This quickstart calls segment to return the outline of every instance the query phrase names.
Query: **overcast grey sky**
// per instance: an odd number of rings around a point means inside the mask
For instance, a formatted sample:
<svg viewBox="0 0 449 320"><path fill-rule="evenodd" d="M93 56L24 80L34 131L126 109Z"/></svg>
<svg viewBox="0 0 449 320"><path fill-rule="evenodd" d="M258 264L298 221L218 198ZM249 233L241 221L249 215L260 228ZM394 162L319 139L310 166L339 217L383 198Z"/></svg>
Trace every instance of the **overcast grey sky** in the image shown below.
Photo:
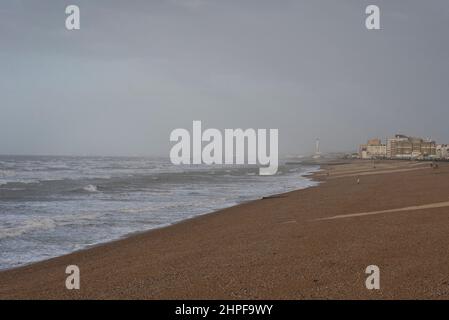
<svg viewBox="0 0 449 320"><path fill-rule="evenodd" d="M226 128L279 128L280 153L305 153L313 151L316 136L320 138L323 151L354 150L369 137L387 137L398 132L413 135L430 136L438 142L449 142L449 4L447 0L416 1L304 0L152 0L99 0L35 1L3 0L0 5L0 154L44 154L169 155L169 133L176 128L191 128L193 120L203 120L203 127ZM370 31L365 28L365 7L370 4L380 5L382 31ZM81 31L65 30L65 7L70 4L80 5L81 13Z"/></svg>

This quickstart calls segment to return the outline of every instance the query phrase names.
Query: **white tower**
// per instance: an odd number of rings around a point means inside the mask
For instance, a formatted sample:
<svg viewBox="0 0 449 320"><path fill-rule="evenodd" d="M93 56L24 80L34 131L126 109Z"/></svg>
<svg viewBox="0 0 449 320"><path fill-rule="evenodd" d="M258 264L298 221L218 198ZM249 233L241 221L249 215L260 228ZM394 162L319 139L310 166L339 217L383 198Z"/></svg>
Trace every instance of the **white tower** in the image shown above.
<svg viewBox="0 0 449 320"><path fill-rule="evenodd" d="M314 154L313 158L320 158L321 156L321 154L319 146L320 141L318 137L316 140L316 145L315 156Z"/></svg>

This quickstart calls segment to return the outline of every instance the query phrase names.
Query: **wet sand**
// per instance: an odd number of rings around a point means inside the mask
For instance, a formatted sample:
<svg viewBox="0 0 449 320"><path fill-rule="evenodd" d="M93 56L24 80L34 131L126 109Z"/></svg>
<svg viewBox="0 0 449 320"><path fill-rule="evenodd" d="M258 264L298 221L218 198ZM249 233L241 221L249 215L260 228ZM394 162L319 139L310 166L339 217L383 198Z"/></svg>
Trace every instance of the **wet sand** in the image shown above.
<svg viewBox="0 0 449 320"><path fill-rule="evenodd" d="M285 195L251 202L185 221L169 227L151 231L75 253L11 270L0 272L0 298L79 299L341 299L412 299L449 299L449 164L441 163L438 169L430 169L430 163L399 161L376 162L374 169L372 161L354 161L348 164L326 166L313 177L323 182L318 186L283 194ZM72 264L79 265L81 272L81 290L67 290L65 286L65 267ZM367 290L365 286L365 267L376 264L380 269L380 290Z"/></svg>

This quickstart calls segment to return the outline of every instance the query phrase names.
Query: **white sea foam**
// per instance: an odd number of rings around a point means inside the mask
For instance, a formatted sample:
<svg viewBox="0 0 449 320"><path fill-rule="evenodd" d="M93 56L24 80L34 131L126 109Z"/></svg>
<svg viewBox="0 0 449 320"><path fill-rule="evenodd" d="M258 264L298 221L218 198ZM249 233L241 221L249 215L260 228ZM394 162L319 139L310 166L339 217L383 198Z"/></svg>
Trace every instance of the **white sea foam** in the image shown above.
<svg viewBox="0 0 449 320"><path fill-rule="evenodd" d="M13 170L0 170L0 176L1 178L12 177L16 175L16 172Z"/></svg>
<svg viewBox="0 0 449 320"><path fill-rule="evenodd" d="M84 187L83 188L84 191L91 192L98 192L98 187L94 185L90 184Z"/></svg>
<svg viewBox="0 0 449 320"><path fill-rule="evenodd" d="M152 210L154 208L150 207L144 207L140 208L124 208L119 210L120 212L127 213L137 213L148 212Z"/></svg>
<svg viewBox="0 0 449 320"><path fill-rule="evenodd" d="M32 231L38 230L49 229L56 227L55 221L49 218L43 218L41 219L31 219L26 221L18 226L6 228L0 228L0 239L11 237L16 237Z"/></svg>

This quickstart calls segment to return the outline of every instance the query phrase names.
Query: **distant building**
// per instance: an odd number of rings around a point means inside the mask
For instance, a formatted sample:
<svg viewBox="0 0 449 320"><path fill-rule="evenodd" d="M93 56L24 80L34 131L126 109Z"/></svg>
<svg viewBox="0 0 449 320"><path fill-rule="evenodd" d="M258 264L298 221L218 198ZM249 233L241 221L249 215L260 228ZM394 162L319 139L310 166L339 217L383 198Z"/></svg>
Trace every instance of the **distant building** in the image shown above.
<svg viewBox="0 0 449 320"><path fill-rule="evenodd" d="M367 145L372 146L380 146L381 144L381 140L377 138L373 138L375 139L369 139L367 143Z"/></svg>
<svg viewBox="0 0 449 320"><path fill-rule="evenodd" d="M317 137L316 142L315 154L313 156L314 159L318 159L321 158L320 145L320 141Z"/></svg>
<svg viewBox="0 0 449 320"><path fill-rule="evenodd" d="M438 144L436 147L436 157L440 159L449 159L449 146L446 144Z"/></svg>
<svg viewBox="0 0 449 320"><path fill-rule="evenodd" d="M397 134L394 138L390 138L387 140L386 153L387 158L398 159L430 158L436 158L436 146L435 142L428 139L424 139Z"/></svg>
<svg viewBox="0 0 449 320"><path fill-rule="evenodd" d="M386 145L381 143L381 140L376 138L377 139L372 139L368 140L367 144L360 145L359 150L359 157L363 159L376 159L385 158L387 153L386 149Z"/></svg>

